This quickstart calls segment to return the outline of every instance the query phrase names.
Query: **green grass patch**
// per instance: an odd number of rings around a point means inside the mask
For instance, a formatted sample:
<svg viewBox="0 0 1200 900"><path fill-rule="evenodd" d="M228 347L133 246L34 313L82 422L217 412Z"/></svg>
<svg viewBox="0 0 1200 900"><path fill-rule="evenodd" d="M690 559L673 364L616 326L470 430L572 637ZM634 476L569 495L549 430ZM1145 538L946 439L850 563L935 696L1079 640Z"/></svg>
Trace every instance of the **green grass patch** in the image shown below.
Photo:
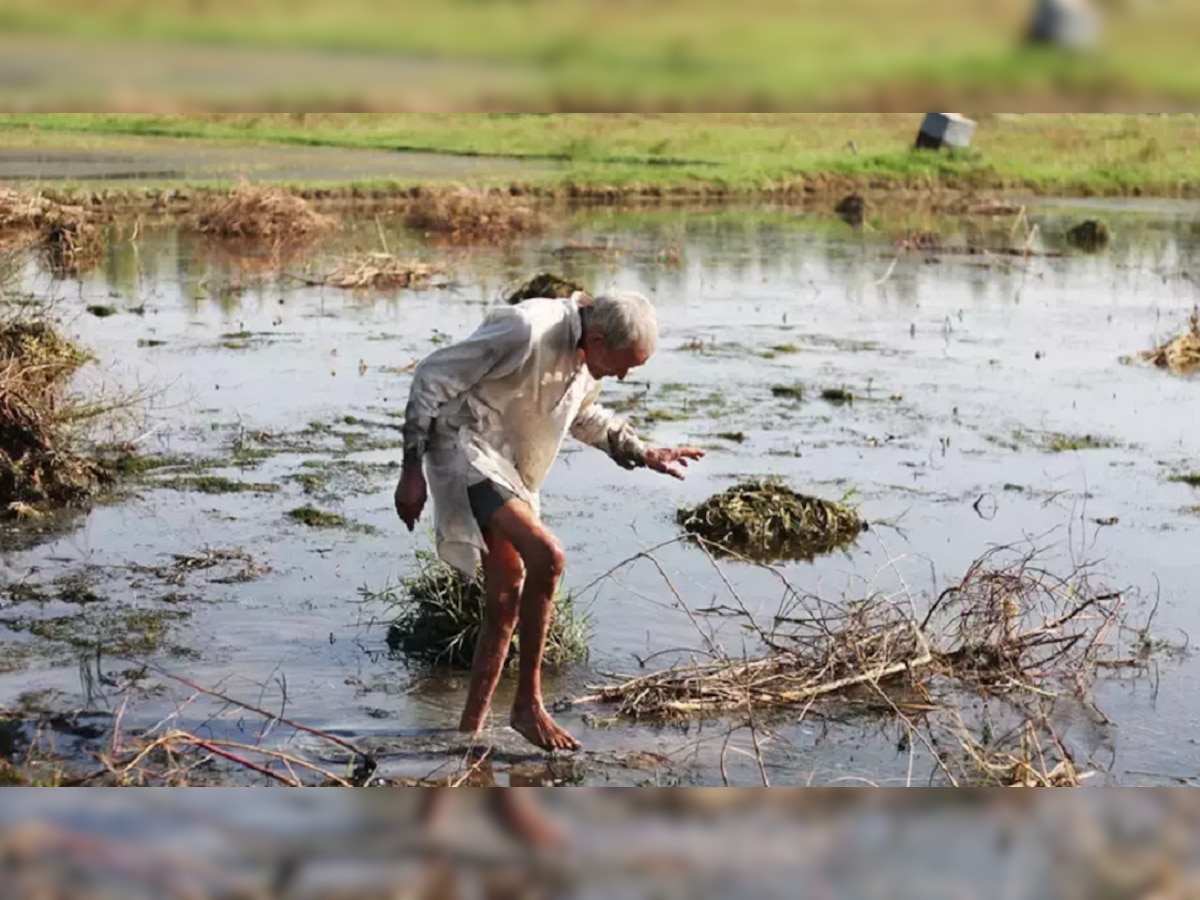
<svg viewBox="0 0 1200 900"><path fill-rule="evenodd" d="M853 393L848 390L841 388L826 388L821 391L821 398L827 402L836 405L841 405L852 404L855 399Z"/></svg>
<svg viewBox="0 0 1200 900"><path fill-rule="evenodd" d="M1026 190L1058 194L1139 192L1171 195L1200 180L1200 156L1192 151L1200 135L1197 117L1088 114L981 115L972 150L960 153L933 153L910 150L921 114L741 114L652 116L639 114L600 115L266 114L192 115L90 114L0 114L0 145L36 145L50 135L143 137L156 135L210 140L422 151L513 158L552 158L562 167L530 174L528 182L543 185L651 185L682 191L761 189L806 179L846 178L861 182L921 184L941 181L965 187ZM996 81L1014 73L979 70L979 78ZM498 183L498 178L480 175L477 183ZM1023 61L1034 66L1043 58L1034 54ZM857 153L845 152L849 140L855 141ZM1189 76L1199 91L1200 78ZM824 72L820 84L832 83Z"/></svg>
<svg viewBox="0 0 1200 900"><path fill-rule="evenodd" d="M290 510L287 514L291 519L310 527L319 528L345 528L349 523L345 517L336 513L320 510L310 505L306 505Z"/></svg>
<svg viewBox="0 0 1200 900"><path fill-rule="evenodd" d="M1056 453L1061 452L1077 451L1097 449L1111 449L1117 446L1116 442L1109 439L1088 435L1079 436L1062 434L1050 435L1045 444L1046 449Z"/></svg>
<svg viewBox="0 0 1200 900"><path fill-rule="evenodd" d="M427 551L417 551L417 571L396 587L377 593L361 590L363 597L384 602L392 619L387 636L388 647L409 659L423 663L469 670L483 619L485 596L481 578L467 578ZM570 594L560 592L555 598L555 606L546 643L544 664L552 669L587 660L591 623L589 617L578 610ZM519 637L514 634L508 663L519 655Z"/></svg>
<svg viewBox="0 0 1200 900"><path fill-rule="evenodd" d="M1193 472L1170 477L1169 481L1177 483L1182 483L1194 488L1200 488L1200 473Z"/></svg>
<svg viewBox="0 0 1200 900"><path fill-rule="evenodd" d="M775 385L771 387L771 392L774 397L798 400L803 400L805 395L805 387L801 384L795 384L791 385Z"/></svg>
<svg viewBox="0 0 1200 900"><path fill-rule="evenodd" d="M168 480L156 481L154 485L175 490L190 491L213 495L239 493L276 493L280 488L277 484L244 482L217 475L199 475L195 476L185 476Z"/></svg>

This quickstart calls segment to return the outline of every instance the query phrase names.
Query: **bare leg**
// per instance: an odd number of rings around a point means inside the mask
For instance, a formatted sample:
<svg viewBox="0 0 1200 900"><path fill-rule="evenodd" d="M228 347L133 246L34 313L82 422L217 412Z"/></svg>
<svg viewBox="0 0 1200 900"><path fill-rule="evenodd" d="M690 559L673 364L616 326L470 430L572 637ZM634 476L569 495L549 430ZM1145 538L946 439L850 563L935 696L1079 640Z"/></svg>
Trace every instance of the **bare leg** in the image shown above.
<svg viewBox="0 0 1200 900"><path fill-rule="evenodd" d="M533 788L497 788L488 794L493 814L505 830L517 839L529 846L537 848L563 847L567 842L566 836L559 826L548 817L537 801Z"/></svg>
<svg viewBox="0 0 1200 900"><path fill-rule="evenodd" d="M489 549L484 563L486 602L483 622L474 652L468 696L459 725L459 731L476 734L482 727L507 657L519 613L519 601L524 572L523 563L515 548L503 537L490 530L484 535Z"/></svg>
<svg viewBox="0 0 1200 900"><path fill-rule="evenodd" d="M544 749L579 749L581 744L553 721L544 708L541 685L541 671L546 637L553 610L553 600L564 566L563 552L558 542L525 504L511 501L493 515L491 529L506 538L516 549L524 563L526 576L520 600L519 628L520 644L518 687L510 719L510 725L532 743Z"/></svg>

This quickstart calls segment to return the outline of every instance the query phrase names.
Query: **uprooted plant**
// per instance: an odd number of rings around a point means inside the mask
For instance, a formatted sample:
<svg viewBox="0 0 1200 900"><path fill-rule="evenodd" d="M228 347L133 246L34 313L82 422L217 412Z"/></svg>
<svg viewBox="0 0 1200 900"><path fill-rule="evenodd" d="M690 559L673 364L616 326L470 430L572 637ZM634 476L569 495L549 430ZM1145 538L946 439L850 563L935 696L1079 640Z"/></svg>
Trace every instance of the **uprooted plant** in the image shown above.
<svg viewBox="0 0 1200 900"><path fill-rule="evenodd" d="M391 621L387 638L389 648L416 662L470 669L476 641L483 623L485 596L482 577L468 578L426 551L417 551L417 571L396 585L377 592L362 588L359 595L365 600L382 602ZM587 659L587 640L591 625L587 615L577 610L573 598L561 591L555 598L553 615L546 643L544 662L548 667L556 667ZM518 635L514 634L510 662L519 651Z"/></svg>
<svg viewBox="0 0 1200 900"><path fill-rule="evenodd" d="M17 515L35 515L40 505L66 505L87 497L104 478L103 468L79 453L75 427L88 411L67 396L69 379L90 358L72 342L62 336L48 318L23 312L0 319L0 510Z"/></svg>
<svg viewBox="0 0 1200 900"><path fill-rule="evenodd" d="M679 509L677 520L689 536L704 543L715 553L722 555L728 551L760 560L777 559L809 559L853 542L868 526L853 509L843 504L797 493L775 478L742 482L692 508Z"/></svg>
<svg viewBox="0 0 1200 900"><path fill-rule="evenodd" d="M761 721L788 709L801 717L852 704L896 723L912 753L919 750L945 784L1073 784L1083 775L1066 743L1056 731L1051 714L1055 701L1075 703L1103 719L1089 695L1097 671L1147 664L1146 629L1132 629L1125 619L1123 593L1096 586L1086 565L1061 578L1039 565L1039 552L1000 547L979 558L958 583L940 593L919 616L915 597L878 594L836 603L795 588L777 567L759 566L781 582L784 597L767 625L754 616L712 553L707 554L731 600L692 610L667 578L673 596L697 625L711 617L733 619L758 640L759 652L733 656L711 634L705 635L704 659L648 673L617 676L570 703L614 705L619 715L651 722L681 722L698 716L746 716ZM649 558L666 579L664 568L647 553L633 559Z"/></svg>

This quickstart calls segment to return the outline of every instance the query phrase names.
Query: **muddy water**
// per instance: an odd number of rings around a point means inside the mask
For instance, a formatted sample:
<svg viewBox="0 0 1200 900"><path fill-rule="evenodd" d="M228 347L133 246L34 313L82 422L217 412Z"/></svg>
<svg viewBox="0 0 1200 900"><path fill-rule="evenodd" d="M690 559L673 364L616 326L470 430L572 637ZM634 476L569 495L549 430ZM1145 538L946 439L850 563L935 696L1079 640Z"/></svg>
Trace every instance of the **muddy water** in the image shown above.
<svg viewBox="0 0 1200 900"><path fill-rule="evenodd" d="M149 662L378 749L385 774L424 774L462 749L452 733L466 679L414 671L386 651L379 603L363 602L360 587L376 592L406 574L430 536L403 531L390 504L411 361L475 325L506 284L546 266L595 286L643 289L661 310L662 349L641 372L606 389L612 401L637 400L644 430L658 443L700 443L711 452L682 485L647 472L626 473L591 451L569 448L544 485L545 515L568 549L568 583L595 620L590 663L548 681L550 698L577 696L603 673L670 664L712 640L733 653L754 645L736 622L694 621L676 605L673 589L694 609L730 601L728 589L702 553L677 543L653 551L671 584L646 560L622 563L677 536L673 513L748 475L783 475L803 491L856 502L873 527L851 550L781 570L795 586L833 599L905 591L920 606L994 545L1029 541L1058 572L1087 560L1140 611L1158 599L1155 633L1181 642L1198 628L1191 592L1200 491L1167 479L1193 469L1200 424L1189 413L1196 383L1118 360L1182 329L1196 301L1199 241L1194 208L1161 204L1147 209L1105 209L1118 237L1105 255L1032 258L898 255L880 236L773 210L582 213L558 234L516 249L466 252L429 248L393 229L387 243L448 264L454 280L447 288L366 296L307 286L300 279L256 280L219 249L169 232L118 245L100 272L80 282L53 282L31 265L26 287L58 297L58 309L102 361L87 376L108 388L141 386L149 392L147 419L129 425L144 452L220 458L206 473L266 486L259 493L215 494L146 485L135 498L98 507L64 536L3 558L7 579L44 583L73 573L110 602L187 615L162 623ZM1140 784L1195 776L1200 715L1190 693L1197 663L1187 658L1163 663L1150 679L1113 678L1098 685L1098 701L1114 724L1102 727L1082 716L1060 723L1105 783ZM0 706L114 709L132 678L139 687L124 722L149 727L175 715L183 725L235 731L256 725L225 716L152 671L139 682L131 662L90 658L23 631L4 636L10 664L0 668ZM720 782L716 761L727 725L653 729L603 721L609 710L585 706L561 714L591 752L580 764L556 764L548 778L591 783ZM824 783L843 777L904 784L909 761L892 736L851 724L780 721L763 750L772 783ZM772 574L734 565L724 571L747 606L768 619L782 597ZM378 247L374 223L289 263L290 273L322 269L344 249ZM499 761L541 778L547 774L497 716L491 733ZM88 627L120 627L83 606L57 601L8 605L5 617L89 614ZM220 549L243 549L251 558L164 575L145 570ZM1042 205L1032 215L1047 250L1080 209ZM309 528L286 515L305 503L346 516L351 528ZM743 731L726 763L735 784L758 780ZM1052 452L1057 434L1091 437L1111 447ZM821 400L822 388L847 388L861 399L847 406ZM293 476L317 471L331 480L311 496ZM773 385L806 385L804 401L773 396ZM275 732L294 749L318 752L312 741ZM1007 240L1010 221L995 223L992 242ZM98 303L117 310L103 319L84 312Z"/></svg>

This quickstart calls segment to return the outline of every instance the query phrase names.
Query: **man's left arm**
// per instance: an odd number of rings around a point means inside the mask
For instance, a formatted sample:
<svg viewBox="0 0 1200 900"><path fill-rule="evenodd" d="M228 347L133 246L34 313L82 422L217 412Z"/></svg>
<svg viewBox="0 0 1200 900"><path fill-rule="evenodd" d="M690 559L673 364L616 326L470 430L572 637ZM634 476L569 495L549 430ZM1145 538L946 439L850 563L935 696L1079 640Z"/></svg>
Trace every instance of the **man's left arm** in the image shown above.
<svg viewBox="0 0 1200 900"><path fill-rule="evenodd" d="M589 396L571 427L571 434L578 440L603 451L625 469L645 467L681 479L685 476L682 469L692 460L698 460L704 456L703 451L695 448L658 448L649 446L639 438L629 423L595 401L598 389Z"/></svg>

